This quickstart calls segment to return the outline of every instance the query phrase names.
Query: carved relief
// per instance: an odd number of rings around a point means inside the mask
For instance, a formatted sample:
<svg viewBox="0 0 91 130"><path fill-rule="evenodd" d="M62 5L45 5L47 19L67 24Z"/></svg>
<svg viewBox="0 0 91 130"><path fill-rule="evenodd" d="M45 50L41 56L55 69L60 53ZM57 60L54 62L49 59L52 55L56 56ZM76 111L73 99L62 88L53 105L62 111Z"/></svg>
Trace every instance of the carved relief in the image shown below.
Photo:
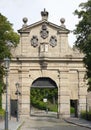
<svg viewBox="0 0 91 130"><path fill-rule="evenodd" d="M51 36L50 40L50 44L53 48L54 47L57 45L57 40L56 36Z"/></svg>
<svg viewBox="0 0 91 130"><path fill-rule="evenodd" d="M44 24L43 23L42 28L40 32L41 37L44 39L46 39L48 37L49 31L47 30L47 26L48 25Z"/></svg>
<svg viewBox="0 0 91 130"><path fill-rule="evenodd" d="M31 39L31 45L34 47L38 46L38 40L37 36L33 36Z"/></svg>
<svg viewBox="0 0 91 130"><path fill-rule="evenodd" d="M41 43L40 46L40 52L48 52L48 44L46 43Z"/></svg>

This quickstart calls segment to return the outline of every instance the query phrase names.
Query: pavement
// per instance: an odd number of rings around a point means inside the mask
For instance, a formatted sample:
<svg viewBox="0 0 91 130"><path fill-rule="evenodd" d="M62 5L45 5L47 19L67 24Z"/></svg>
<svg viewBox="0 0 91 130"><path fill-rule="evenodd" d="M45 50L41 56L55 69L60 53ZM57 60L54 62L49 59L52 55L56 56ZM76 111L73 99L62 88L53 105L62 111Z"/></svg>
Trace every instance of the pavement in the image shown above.
<svg viewBox="0 0 91 130"><path fill-rule="evenodd" d="M21 120L20 122L19 120L17 123L16 118L11 118L11 120L8 120L8 126L9 130L17 130L22 124ZM0 121L0 130L5 130L5 121Z"/></svg>
<svg viewBox="0 0 91 130"><path fill-rule="evenodd" d="M68 123L74 124L79 126L84 127L91 129L91 121L88 121L80 118L76 118L70 117L72 118L68 118L62 119ZM15 118L11 118L13 119L9 120L8 125L9 123L9 130L18 130L18 129L22 124L23 126L23 121L22 120L17 122ZM4 125L5 124L4 121L0 121L0 130L5 130Z"/></svg>

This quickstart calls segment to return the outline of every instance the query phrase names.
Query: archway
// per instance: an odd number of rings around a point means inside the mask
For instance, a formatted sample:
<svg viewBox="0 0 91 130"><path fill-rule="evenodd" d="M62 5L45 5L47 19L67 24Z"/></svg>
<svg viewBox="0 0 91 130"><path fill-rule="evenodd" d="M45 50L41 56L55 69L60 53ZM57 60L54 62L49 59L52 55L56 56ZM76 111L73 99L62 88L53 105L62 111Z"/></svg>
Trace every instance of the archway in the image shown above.
<svg viewBox="0 0 91 130"><path fill-rule="evenodd" d="M47 77L40 77L35 80L33 82L31 86L30 93L31 97L30 95L30 109L31 111L30 110L31 115L42 116L57 116L58 106L58 89L56 84L55 81L54 82L51 78Z"/></svg>

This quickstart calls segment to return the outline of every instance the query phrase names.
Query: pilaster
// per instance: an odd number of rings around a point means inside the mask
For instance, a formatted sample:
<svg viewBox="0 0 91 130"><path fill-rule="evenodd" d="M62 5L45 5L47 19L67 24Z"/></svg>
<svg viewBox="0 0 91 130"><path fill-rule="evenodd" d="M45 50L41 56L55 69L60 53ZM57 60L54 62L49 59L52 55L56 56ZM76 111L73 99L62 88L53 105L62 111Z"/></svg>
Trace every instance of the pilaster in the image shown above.
<svg viewBox="0 0 91 130"><path fill-rule="evenodd" d="M30 115L30 90L29 77L29 72L26 70L22 70L22 75L21 79L22 77L21 91L20 105L20 117L24 116L29 117Z"/></svg>
<svg viewBox="0 0 91 130"><path fill-rule="evenodd" d="M58 74L59 80L58 95L59 102L58 100L59 104L58 102L59 110L59 118L65 117L69 117L70 115L70 101L69 90L67 89L68 85L68 76L67 71L59 71L59 76Z"/></svg>

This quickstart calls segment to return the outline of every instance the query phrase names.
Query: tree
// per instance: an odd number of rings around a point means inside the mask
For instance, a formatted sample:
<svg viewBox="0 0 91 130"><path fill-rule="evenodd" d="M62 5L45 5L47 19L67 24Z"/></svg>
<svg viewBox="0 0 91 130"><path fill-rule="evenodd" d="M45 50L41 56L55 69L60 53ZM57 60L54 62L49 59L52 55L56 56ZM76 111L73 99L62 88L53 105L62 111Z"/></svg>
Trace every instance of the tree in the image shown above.
<svg viewBox="0 0 91 130"><path fill-rule="evenodd" d="M77 15L78 15L79 22L78 23L76 26L76 30L75 28L74 33L75 34L77 39L76 38L75 45L80 51L84 53L84 56L83 61L86 67L86 78L88 79L88 83L89 87L88 90L91 91L91 0L86 1L88 2L82 3L79 5L80 9L81 10L75 10L74 14Z"/></svg>
<svg viewBox="0 0 91 130"><path fill-rule="evenodd" d="M58 89L56 88L31 88L31 94L30 92L31 98L30 96L31 101L31 105L37 108L41 109L45 109L46 107L46 103L42 102L44 101L42 100L46 98L47 99L47 103L49 104L48 108L50 109L48 110L54 110L50 107L53 106L51 107L56 106L57 106L58 101L57 103L58 99Z"/></svg>
<svg viewBox="0 0 91 130"><path fill-rule="evenodd" d="M16 47L19 42L19 35L15 32L14 31L12 27L13 26L7 19L7 18L0 13L0 100L1 98L1 96L3 91L4 81L3 83L4 68L2 65L3 60L6 56L7 57L11 58L12 56L10 51L11 47ZM0 101L0 109L1 107L1 100Z"/></svg>

